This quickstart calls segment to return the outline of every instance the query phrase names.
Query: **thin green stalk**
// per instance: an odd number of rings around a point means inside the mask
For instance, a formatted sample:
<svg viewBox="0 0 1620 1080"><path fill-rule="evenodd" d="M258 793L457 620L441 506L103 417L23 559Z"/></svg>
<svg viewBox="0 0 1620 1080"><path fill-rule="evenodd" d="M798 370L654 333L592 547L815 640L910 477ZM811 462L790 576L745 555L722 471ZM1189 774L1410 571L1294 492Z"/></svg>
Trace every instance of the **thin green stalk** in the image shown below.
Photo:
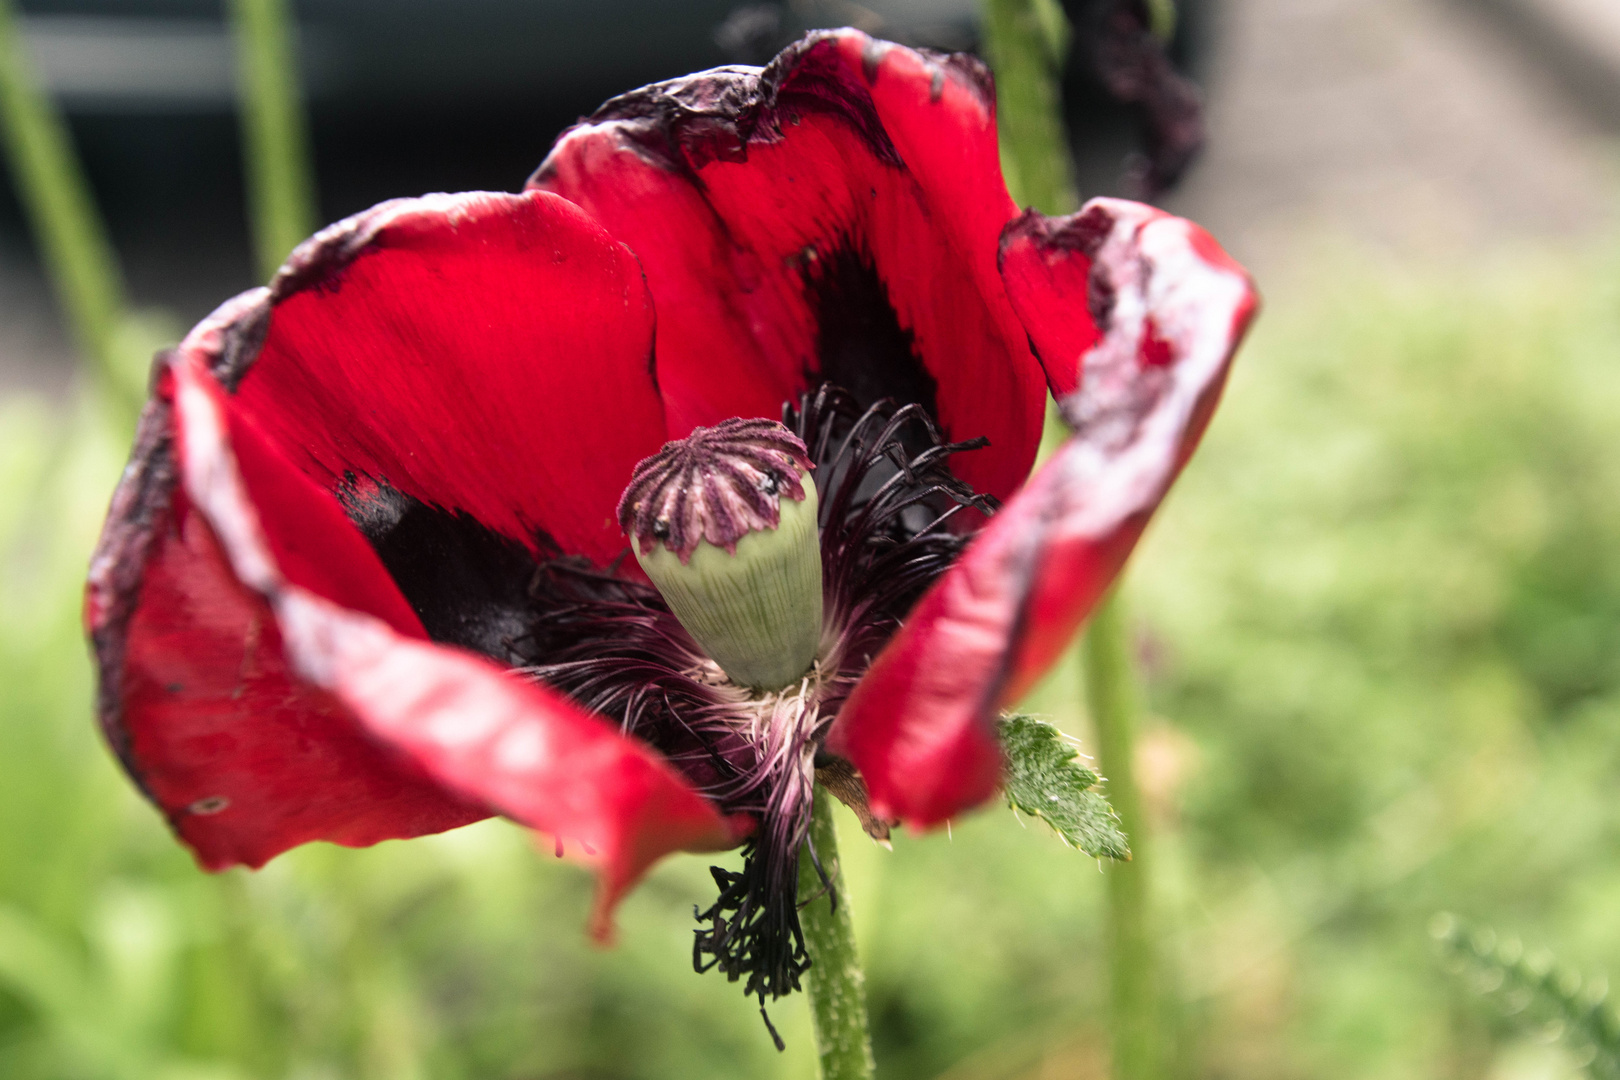
<svg viewBox="0 0 1620 1080"><path fill-rule="evenodd" d="M823 1080L871 1080L875 1067L869 1036L864 976L857 954L847 890L840 867L832 802L824 786L815 786L810 841L833 886L825 889L806 849L801 858L799 887L802 904L801 922L811 963L808 977L808 991ZM830 901L836 896L836 910Z"/></svg>
<svg viewBox="0 0 1620 1080"><path fill-rule="evenodd" d="M1078 206L1062 117L1056 75L1067 44L1067 26L1054 0L984 0L985 43L997 82L997 114L1004 168L1009 188L1020 203L1035 207L1048 214L1066 214Z"/></svg>
<svg viewBox="0 0 1620 1080"><path fill-rule="evenodd" d="M1178 13L1175 0L1148 0L1147 4L1151 30L1168 45L1173 40L1178 22Z"/></svg>
<svg viewBox="0 0 1620 1080"><path fill-rule="evenodd" d="M1131 844L1132 860L1107 865L1109 953L1111 980L1113 1077L1117 1080L1149 1080L1163 1073L1163 1038L1158 1009L1157 960L1152 933L1150 883L1147 873L1147 832L1134 777L1134 731L1138 709L1135 682L1117 586L1092 617L1083 645L1088 705L1096 735L1101 773L1106 777L1107 795Z"/></svg>
<svg viewBox="0 0 1620 1080"><path fill-rule="evenodd" d="M134 381L120 363L119 332L128 312L116 254L98 211L63 118L41 89L22 40L11 0L0 0L0 133L20 199L30 222L52 287L76 343L90 361L103 387L132 415L140 400Z"/></svg>
<svg viewBox="0 0 1620 1080"><path fill-rule="evenodd" d="M272 277L290 251L314 231L317 217L309 141L299 87L294 42L294 28L286 0L229 0L228 7L237 48L239 110L243 133L243 149L256 254L264 278Z"/></svg>
<svg viewBox="0 0 1620 1080"><path fill-rule="evenodd" d="M1094 613L1082 649L1089 709L1095 728L1108 797L1118 814L1132 850L1132 861L1107 865L1113 1080L1151 1080L1162 1074L1164 1030L1158 1009L1157 960L1153 941L1147 831L1133 778L1135 707L1134 677L1116 589ZM1061 118L1057 75L1065 32L1052 29L1053 0L984 0L986 43L997 81L998 116L1007 181L1015 199L1050 214L1069 212L1079 204ZM1157 25L1168 31L1174 3L1160 0L1154 8Z"/></svg>

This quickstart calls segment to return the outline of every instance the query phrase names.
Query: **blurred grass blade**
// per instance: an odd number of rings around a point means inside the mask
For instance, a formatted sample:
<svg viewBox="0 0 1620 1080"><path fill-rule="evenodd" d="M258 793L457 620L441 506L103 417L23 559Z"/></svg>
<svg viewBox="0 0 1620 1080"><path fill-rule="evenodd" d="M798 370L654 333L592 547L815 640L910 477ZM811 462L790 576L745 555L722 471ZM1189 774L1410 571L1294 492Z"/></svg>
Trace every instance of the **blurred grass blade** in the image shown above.
<svg viewBox="0 0 1620 1080"><path fill-rule="evenodd" d="M124 290L116 256L62 117L42 91L23 42L11 0L0 0L0 132L21 202L32 226L47 273L74 338L107 390L131 417L144 395L135 374L121 361L120 335L127 316Z"/></svg>
<svg viewBox="0 0 1620 1080"><path fill-rule="evenodd" d="M54 1019L83 1015L89 992L82 965L73 954L43 932L29 916L0 903L0 984L44 1014Z"/></svg>
<svg viewBox="0 0 1620 1080"><path fill-rule="evenodd" d="M236 42L238 62L238 96L252 227L258 264L265 281L272 277L290 251L314 231L317 217L309 141L299 88L294 28L287 0L230 0L227 5Z"/></svg>

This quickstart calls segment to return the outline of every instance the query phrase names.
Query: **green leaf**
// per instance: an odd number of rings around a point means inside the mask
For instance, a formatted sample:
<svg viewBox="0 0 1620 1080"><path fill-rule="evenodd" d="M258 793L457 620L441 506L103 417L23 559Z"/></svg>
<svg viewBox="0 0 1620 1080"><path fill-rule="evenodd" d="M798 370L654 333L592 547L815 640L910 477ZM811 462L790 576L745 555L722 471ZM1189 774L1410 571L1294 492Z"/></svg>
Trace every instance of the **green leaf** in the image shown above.
<svg viewBox="0 0 1620 1080"><path fill-rule="evenodd" d="M1101 793L1094 790L1101 777L1079 762L1077 749L1053 726L1023 714L1003 717L998 730L1006 764L1004 788L1010 807L1045 821L1065 842L1096 858L1130 859L1129 847L1116 813Z"/></svg>

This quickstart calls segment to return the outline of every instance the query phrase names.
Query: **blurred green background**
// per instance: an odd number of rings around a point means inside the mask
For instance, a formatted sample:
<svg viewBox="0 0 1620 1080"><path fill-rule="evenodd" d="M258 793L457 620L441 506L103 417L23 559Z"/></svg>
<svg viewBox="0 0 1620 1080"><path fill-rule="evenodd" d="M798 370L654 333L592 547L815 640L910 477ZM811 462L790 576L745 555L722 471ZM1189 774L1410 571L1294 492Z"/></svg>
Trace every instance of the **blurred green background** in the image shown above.
<svg viewBox="0 0 1620 1080"><path fill-rule="evenodd" d="M1439 165L1403 189L1307 144L1255 149L1254 114L1304 62L1256 46L1241 3L1228 40L1237 70L1262 73L1215 83L1211 180L1183 203L1256 267L1270 298L1208 438L1133 562L1127 594L1148 709L1136 765L1149 809L1172 1077L1553 1080L1580 1075L1582 1059L1540 1015L1512 1016L1439 958L1428 928L1441 910L1496 928L1589 974L1620 970L1620 260L1607 218L1579 214L1576 195L1456 185ZM0 401L0 1076L10 1080L528 1080L815 1076L814 1050L802 1000L772 1008L790 1049L779 1055L735 985L690 971L691 905L709 900L708 858L670 859L623 905L617 949L593 950L581 932L592 883L501 821L361 852L310 846L255 874L202 875L116 770L92 725L90 671L77 620L85 562L126 450L104 408L70 384L28 390L23 378ZM930 836L897 835L892 854L873 847L849 818L841 840L869 988L880 1076L948 1080L1099 1080L1107 1075L1101 867L995 807ZM1067 664L1029 704L1087 742L1077 663ZM1248 185L1268 161L1316 161L1317 172L1270 178L1294 215L1256 212ZM1493 138L1538 150L1565 119L1496 129ZM1549 151L1526 166L1536 177L1559 176ZM1335 195L1322 176L1363 177Z"/></svg>

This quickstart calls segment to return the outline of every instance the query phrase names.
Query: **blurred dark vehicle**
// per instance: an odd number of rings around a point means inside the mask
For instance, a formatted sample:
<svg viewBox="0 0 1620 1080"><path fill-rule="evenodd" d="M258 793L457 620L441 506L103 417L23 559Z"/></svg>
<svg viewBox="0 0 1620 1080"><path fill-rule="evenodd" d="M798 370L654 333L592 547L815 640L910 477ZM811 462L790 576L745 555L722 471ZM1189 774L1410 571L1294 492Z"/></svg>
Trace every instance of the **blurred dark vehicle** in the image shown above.
<svg viewBox="0 0 1620 1080"><path fill-rule="evenodd" d="M436 190L514 189L523 182L557 133L615 93L653 81L729 62L763 62L805 29L848 24L906 44L967 51L977 47L977 0L810 0L746 4L719 0L295 0L302 74L309 104L323 220L333 220L390 197ZM138 301L166 305L188 320L199 316L225 295L252 284L233 103L234 59L220 0L21 0L25 36L44 81L67 112ZM1087 119L1080 132L1103 156L1086 179L1110 177L1129 142L1129 122L1112 119L1083 85L1069 91ZM28 234L8 182L0 183L0 260L15 269L31 260ZM1185 25L1197 29L1203 4L1183 3Z"/></svg>
<svg viewBox="0 0 1620 1080"><path fill-rule="evenodd" d="M514 189L523 182L558 132L607 98L638 85L738 59L791 25L860 24L877 34L944 48L974 45L974 0L873 0L868 6L826 3L783 5L765 41L737 35L734 0L297 0L301 67L309 103L323 219L332 220L392 196L474 188ZM234 56L219 0L24 0L24 32L44 81L70 115L79 146L139 297L176 307L186 318L252 280L242 203L233 93ZM30 244L10 186L0 191L0 241L10 262L25 256ZM756 4L741 15L776 10Z"/></svg>

